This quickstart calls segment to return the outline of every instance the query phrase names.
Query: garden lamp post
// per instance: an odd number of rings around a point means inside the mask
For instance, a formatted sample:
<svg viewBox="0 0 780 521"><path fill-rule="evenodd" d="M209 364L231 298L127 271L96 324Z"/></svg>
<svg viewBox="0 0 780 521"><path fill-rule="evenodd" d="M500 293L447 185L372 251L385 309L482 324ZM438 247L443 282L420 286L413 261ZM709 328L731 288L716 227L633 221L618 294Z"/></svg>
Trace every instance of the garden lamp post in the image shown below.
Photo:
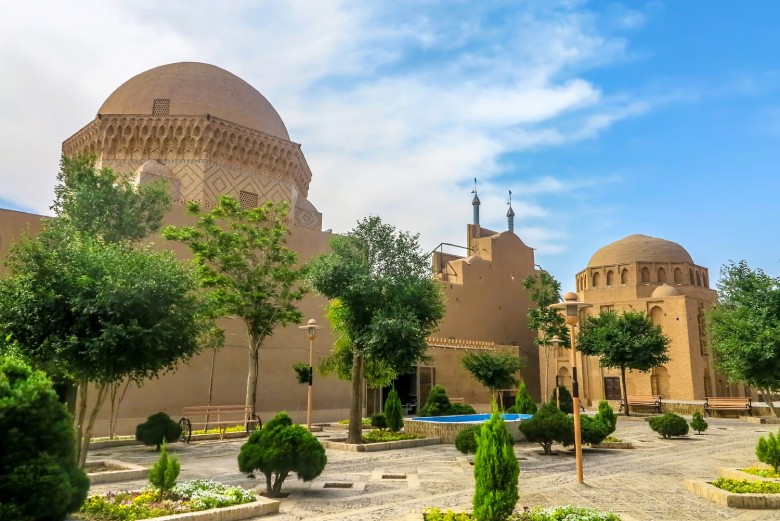
<svg viewBox="0 0 780 521"><path fill-rule="evenodd" d="M574 424L575 451L577 479L579 483L583 483L582 448L582 443L580 425L580 408L576 361L575 326L579 320L579 310L593 306L590 304L579 302L576 293L570 292L564 295L564 302L550 305L550 308L563 311L564 319L571 329L571 345L570 360L572 372L572 389Z"/></svg>
<svg viewBox="0 0 780 521"><path fill-rule="evenodd" d="M560 382L560 376L556 373L555 380L555 384L556 406L560 411L560 396L559 392ZM550 340L550 342L557 350L563 342L558 335L554 335ZM557 352L556 355L557 358Z"/></svg>
<svg viewBox="0 0 780 521"><path fill-rule="evenodd" d="M299 326L299 329L307 330L307 336L309 340L309 364L308 385L307 408L307 430L311 433L311 421L313 397L313 345L317 330L322 328L322 326L318 326L315 319L310 319L306 326Z"/></svg>

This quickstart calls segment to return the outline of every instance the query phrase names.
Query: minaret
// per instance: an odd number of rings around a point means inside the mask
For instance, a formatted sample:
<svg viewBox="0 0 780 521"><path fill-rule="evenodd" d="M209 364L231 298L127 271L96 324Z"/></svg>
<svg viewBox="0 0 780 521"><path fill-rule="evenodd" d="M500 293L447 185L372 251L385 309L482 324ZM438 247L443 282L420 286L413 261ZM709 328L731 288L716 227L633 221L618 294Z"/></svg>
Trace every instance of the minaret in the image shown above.
<svg viewBox="0 0 780 521"><path fill-rule="evenodd" d="M475 177L474 182L474 188L472 192L474 195L472 202L473 210L473 224L479 226L479 213L480 201L477 194L477 180Z"/></svg>
<svg viewBox="0 0 780 521"><path fill-rule="evenodd" d="M508 223L508 231L514 232L514 218L515 214L512 207L511 203L511 199L512 193L509 189L509 199L508 203L509 208L506 215Z"/></svg>

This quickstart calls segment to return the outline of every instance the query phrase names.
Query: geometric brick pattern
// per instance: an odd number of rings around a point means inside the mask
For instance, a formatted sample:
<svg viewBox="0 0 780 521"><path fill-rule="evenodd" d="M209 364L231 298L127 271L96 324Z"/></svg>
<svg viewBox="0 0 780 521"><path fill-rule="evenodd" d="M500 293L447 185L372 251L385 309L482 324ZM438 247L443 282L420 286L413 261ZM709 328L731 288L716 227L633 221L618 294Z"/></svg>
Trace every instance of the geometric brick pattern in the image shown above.
<svg viewBox="0 0 780 521"><path fill-rule="evenodd" d="M296 227L317 230L322 230L322 213L296 208L295 213L295 218L294 222Z"/></svg>

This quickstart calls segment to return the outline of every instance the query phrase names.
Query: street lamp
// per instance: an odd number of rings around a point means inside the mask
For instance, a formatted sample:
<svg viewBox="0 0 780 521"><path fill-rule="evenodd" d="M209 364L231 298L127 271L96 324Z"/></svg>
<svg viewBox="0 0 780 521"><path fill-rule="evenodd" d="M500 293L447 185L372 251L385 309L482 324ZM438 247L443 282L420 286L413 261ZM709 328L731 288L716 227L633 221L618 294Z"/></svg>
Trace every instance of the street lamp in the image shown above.
<svg viewBox="0 0 780 521"><path fill-rule="evenodd" d="M564 302L550 305L550 308L563 311L564 319L571 329L571 347L570 360L572 371L572 389L574 424L575 451L577 479L579 483L583 483L582 450L582 443L580 425L580 410L578 384L577 378L576 355L575 333L574 328L579 320L579 311L593 305L579 302L576 293L570 292L564 295Z"/></svg>
<svg viewBox="0 0 780 521"><path fill-rule="evenodd" d="M322 326L318 326L315 319L310 319L306 326L299 326L299 329L307 330L307 336L309 340L309 366L308 385L307 408L307 430L311 433L311 420L313 396L313 345L316 334L316 330L322 329Z"/></svg>

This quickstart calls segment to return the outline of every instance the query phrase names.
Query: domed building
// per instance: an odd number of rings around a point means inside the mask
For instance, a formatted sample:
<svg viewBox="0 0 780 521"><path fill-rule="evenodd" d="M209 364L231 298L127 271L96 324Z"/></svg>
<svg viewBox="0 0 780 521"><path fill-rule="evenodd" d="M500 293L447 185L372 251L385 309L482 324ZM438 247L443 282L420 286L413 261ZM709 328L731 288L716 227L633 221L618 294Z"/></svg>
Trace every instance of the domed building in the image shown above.
<svg viewBox="0 0 780 521"><path fill-rule="evenodd" d="M582 312L591 315L607 310L624 311L643 311L671 340L669 350L670 362L648 373L628 371L626 385L628 395L659 395L665 400L702 400L707 396L744 396L746 389L727 385L724 378L716 374L704 331L704 310L712 306L716 298L716 292L711 288L708 268L695 264L688 250L678 244L664 239L636 234L606 245L594 253L585 269L578 273L575 278L578 300L593 305ZM600 367L598 358L579 355L578 370L582 372L581 395L586 402L594 403L601 399L621 400L620 371ZM564 385L571 386L571 371L568 350L561 350L557 361L556 376Z"/></svg>

